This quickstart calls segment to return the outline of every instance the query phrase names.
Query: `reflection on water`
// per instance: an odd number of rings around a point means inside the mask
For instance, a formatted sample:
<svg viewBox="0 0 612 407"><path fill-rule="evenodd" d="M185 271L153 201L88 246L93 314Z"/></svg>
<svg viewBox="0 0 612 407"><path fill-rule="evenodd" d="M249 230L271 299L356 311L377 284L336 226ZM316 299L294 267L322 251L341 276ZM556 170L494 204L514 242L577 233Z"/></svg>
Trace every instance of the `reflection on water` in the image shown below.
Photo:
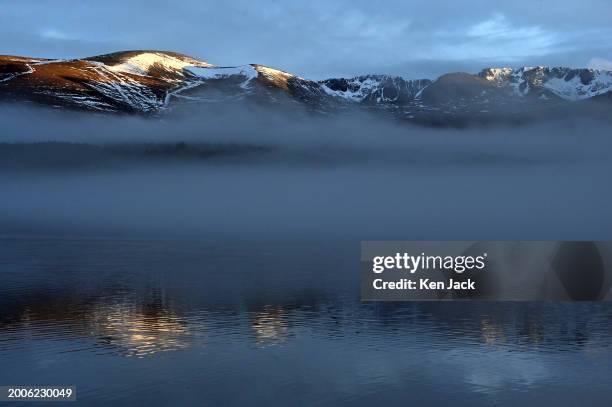
<svg viewBox="0 0 612 407"><path fill-rule="evenodd" d="M483 318L481 321L481 328L482 336L485 342L490 345L501 342L505 342L505 336L502 327L489 320L488 318Z"/></svg>
<svg viewBox="0 0 612 407"><path fill-rule="evenodd" d="M287 338L288 332L288 324L285 316L285 312L282 307L266 307L266 309L254 313L251 321L251 325L255 334L256 343L260 345L277 344L284 342Z"/></svg>
<svg viewBox="0 0 612 407"><path fill-rule="evenodd" d="M254 245L189 242L83 240L0 240L0 358L9 369L0 369L0 383L76 384L80 400L93 403L172 405L178 397L185 404L251 405L255 404L324 405L385 403L393 406L417 399L426 404L451 403L455 405L572 405L587 400L589 405L606 405L612 396L609 378L612 373L612 306L604 303L360 303L359 298L359 245L277 244Z"/></svg>
<svg viewBox="0 0 612 407"><path fill-rule="evenodd" d="M98 307L92 313L92 328L91 333L99 338L100 342L116 348L127 356L136 356L141 357L154 354L158 352L183 348L193 341L189 336L189 332L186 324L180 317L161 307L146 305L141 311L121 304L116 304L106 307Z"/></svg>

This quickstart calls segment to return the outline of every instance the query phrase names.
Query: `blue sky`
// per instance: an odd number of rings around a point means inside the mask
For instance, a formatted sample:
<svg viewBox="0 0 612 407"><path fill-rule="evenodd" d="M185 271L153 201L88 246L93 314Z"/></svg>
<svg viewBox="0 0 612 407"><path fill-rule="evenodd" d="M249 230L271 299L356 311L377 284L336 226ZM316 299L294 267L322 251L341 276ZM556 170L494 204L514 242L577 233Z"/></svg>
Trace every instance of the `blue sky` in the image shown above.
<svg viewBox="0 0 612 407"><path fill-rule="evenodd" d="M496 65L558 65L580 67L612 68L612 0L541 0L502 2L478 0L455 1L427 0L402 1L320 0L298 1L287 0L231 1L226 2L189 0L175 1L107 0L100 2L57 0L0 1L0 53L48 57L78 57L129 49L161 49L178 51L221 65L261 63L314 79L369 73L400 74L409 77L433 77L448 71L477 71L482 67Z"/></svg>

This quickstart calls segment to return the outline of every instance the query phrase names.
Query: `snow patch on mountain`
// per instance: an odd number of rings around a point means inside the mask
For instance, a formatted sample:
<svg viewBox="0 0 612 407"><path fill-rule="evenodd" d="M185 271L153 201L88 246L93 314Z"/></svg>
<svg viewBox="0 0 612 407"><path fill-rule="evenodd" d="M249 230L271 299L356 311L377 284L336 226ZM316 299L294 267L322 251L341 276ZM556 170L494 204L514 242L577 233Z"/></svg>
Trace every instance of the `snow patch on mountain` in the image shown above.
<svg viewBox="0 0 612 407"><path fill-rule="evenodd" d="M551 68L540 66L537 67L507 68L486 68L477 75L501 87L509 87L517 95L524 96L535 90L546 90L563 99L573 101L580 100L596 96L612 90L612 72L608 71L589 69Z"/></svg>
<svg viewBox="0 0 612 407"><path fill-rule="evenodd" d="M227 78L234 76L243 77L244 79L240 86L244 89L246 89L251 81L259 76L259 74L252 65L245 65L244 66L230 67L200 67L190 66L185 68L185 70L200 79L207 80L217 80Z"/></svg>
<svg viewBox="0 0 612 407"><path fill-rule="evenodd" d="M0 74L0 82L7 82L19 76L24 75L30 74L34 72L34 69L28 64L26 64L27 70L20 72L14 72L5 74L1 73Z"/></svg>
<svg viewBox="0 0 612 407"><path fill-rule="evenodd" d="M114 65L107 65L107 69L115 72L119 72L142 76L148 76L151 68L157 65L169 70L178 71L190 66L203 67L211 67L214 66L205 62L186 57L180 57L158 52L144 52L137 55L130 57L119 63Z"/></svg>
<svg viewBox="0 0 612 407"><path fill-rule="evenodd" d="M80 94L72 92L56 92L40 91L39 93L43 95L48 95L65 101L69 103L78 104L76 105L86 106L92 110L104 112L115 112L116 110L113 106L98 99L98 98Z"/></svg>
<svg viewBox="0 0 612 407"><path fill-rule="evenodd" d="M549 79L543 86L562 98L569 100L582 100L602 94L612 90L612 72L594 70L590 70L593 75L593 79L585 84L579 75L574 76L569 79L567 77L563 78L554 77Z"/></svg>
<svg viewBox="0 0 612 407"><path fill-rule="evenodd" d="M328 79L320 82L322 88L326 94L352 102L389 103L400 103L412 100L432 81L426 80L407 80L401 77L385 75L367 75L346 79L342 78L336 79Z"/></svg>
<svg viewBox="0 0 612 407"><path fill-rule="evenodd" d="M347 86L343 89L334 90L327 86L329 85L323 82L322 86L323 90L329 95L342 98L354 102L361 102L375 90L379 89L381 85L381 81L368 77L365 78L359 77L347 80Z"/></svg>
<svg viewBox="0 0 612 407"><path fill-rule="evenodd" d="M99 92L109 98L117 101L137 111L146 112L152 112L164 106L164 101L157 97L153 91L145 85L140 83L127 75L115 71L109 70L107 66L97 64L95 68L102 80L88 82L86 86Z"/></svg>

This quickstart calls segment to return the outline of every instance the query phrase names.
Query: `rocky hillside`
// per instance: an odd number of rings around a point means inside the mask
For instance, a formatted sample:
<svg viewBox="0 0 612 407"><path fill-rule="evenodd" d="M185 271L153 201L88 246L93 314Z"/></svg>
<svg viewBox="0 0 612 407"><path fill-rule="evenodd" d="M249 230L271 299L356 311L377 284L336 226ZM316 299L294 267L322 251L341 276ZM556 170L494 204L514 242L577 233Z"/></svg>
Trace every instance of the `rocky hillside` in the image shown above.
<svg viewBox="0 0 612 407"><path fill-rule="evenodd" d="M466 73L449 73L434 80L422 79L413 80L387 75L367 75L351 78L332 78L320 81L312 81L280 70L257 64L229 67L219 66L178 53L162 51L126 51L80 59L60 60L11 56L0 56L0 101L6 103L26 103L72 109L131 114L162 114L181 104L218 102L249 101L260 104L293 105L303 106L313 111L327 113L349 107L358 107L392 114L400 119L426 123L442 123L459 119L496 119L501 116L533 116L535 111L558 108L584 111L584 101L591 101L608 106L612 96L612 72L598 70L538 67L530 68L488 68L475 75Z"/></svg>

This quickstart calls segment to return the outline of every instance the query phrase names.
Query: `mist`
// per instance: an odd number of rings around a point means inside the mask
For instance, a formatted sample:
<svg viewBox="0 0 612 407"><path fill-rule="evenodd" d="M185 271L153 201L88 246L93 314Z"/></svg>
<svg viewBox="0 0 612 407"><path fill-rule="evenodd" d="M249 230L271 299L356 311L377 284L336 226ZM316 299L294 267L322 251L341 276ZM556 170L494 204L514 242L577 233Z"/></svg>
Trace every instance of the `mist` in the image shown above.
<svg viewBox="0 0 612 407"><path fill-rule="evenodd" d="M351 111L331 118L297 110L274 112L252 106L239 106L229 109L210 105L195 112L176 112L161 119L83 114L40 109L0 108L2 132L0 144L0 236L33 235L144 238L194 238L232 240L384 240L428 239L521 240L546 239L562 240L609 239L612 219L607 206L612 194L607 186L611 166L610 125L588 120L559 120L517 127L476 127L469 129L435 129L411 126Z"/></svg>

